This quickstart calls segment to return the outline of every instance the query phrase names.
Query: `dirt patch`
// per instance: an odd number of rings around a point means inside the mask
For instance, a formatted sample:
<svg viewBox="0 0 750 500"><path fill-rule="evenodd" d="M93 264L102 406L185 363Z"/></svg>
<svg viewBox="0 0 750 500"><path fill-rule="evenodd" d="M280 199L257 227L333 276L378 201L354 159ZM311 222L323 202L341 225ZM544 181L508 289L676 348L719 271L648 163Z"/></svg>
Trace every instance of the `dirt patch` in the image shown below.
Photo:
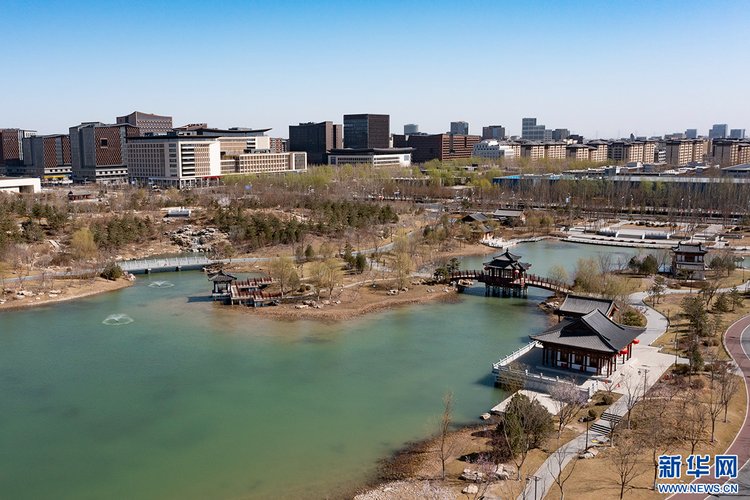
<svg viewBox="0 0 750 500"><path fill-rule="evenodd" d="M338 322L371 313L410 305L423 304L438 300L448 302L456 302L460 300L455 288L438 285L433 286L425 285L410 286L407 292L399 292L395 295L387 295L393 287L378 282L375 287L364 285L358 289L350 288L335 291L330 300L327 293L321 295L320 301L316 301L316 306L299 309L295 308L302 302L290 302L274 307L248 308L250 312L272 319L285 321L304 320L315 320L327 322Z"/></svg>
<svg viewBox="0 0 750 500"><path fill-rule="evenodd" d="M117 290L131 286L133 282L123 278L113 281L100 278L88 279L80 280L55 280L51 286L43 287L37 282L24 282L22 290L17 282L12 285L6 285L5 289L15 291L12 293L3 293L2 298L7 301L0 305L0 311L20 309L60 302L86 297ZM14 299L18 295L16 291L24 291L28 294L22 299Z"/></svg>

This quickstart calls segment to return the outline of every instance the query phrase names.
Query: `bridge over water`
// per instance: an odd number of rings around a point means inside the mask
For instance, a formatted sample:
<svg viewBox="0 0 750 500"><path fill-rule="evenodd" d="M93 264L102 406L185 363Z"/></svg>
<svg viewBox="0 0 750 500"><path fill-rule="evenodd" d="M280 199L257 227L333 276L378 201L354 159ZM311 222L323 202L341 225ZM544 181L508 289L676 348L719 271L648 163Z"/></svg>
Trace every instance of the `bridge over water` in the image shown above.
<svg viewBox="0 0 750 500"><path fill-rule="evenodd" d="M160 258L125 261L120 261L118 264L122 270L131 273L149 273L153 272L197 269L201 269L208 265L219 263L226 263L231 262L227 259L210 259L204 254L199 254L195 256L191 256L168 258Z"/></svg>
<svg viewBox="0 0 750 500"><path fill-rule="evenodd" d="M539 276L532 274L525 274L518 277L512 278L499 277L487 272L472 270L454 272L450 274L450 281L476 281L484 284L490 289L499 289L503 291L503 294L518 294L524 292L526 288L530 286L540 288L554 292L564 294L572 292L571 286L566 283Z"/></svg>

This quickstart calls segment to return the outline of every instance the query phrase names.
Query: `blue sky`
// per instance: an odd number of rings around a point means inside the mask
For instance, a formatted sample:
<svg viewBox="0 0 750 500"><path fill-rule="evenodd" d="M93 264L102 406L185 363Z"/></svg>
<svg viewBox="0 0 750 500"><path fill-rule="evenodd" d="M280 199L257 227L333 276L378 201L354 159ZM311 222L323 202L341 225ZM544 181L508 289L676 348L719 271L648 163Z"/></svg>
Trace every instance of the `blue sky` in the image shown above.
<svg viewBox="0 0 750 500"><path fill-rule="evenodd" d="M365 1L357 2L311 1L150 1L5 1L0 5L4 71L1 81L0 125L57 133L83 121L114 122L115 117L136 110L174 116L175 125L206 121L212 126L274 127L271 136L288 137L288 125L306 121L341 121L344 113L390 113L392 131L400 134L404 123L419 123L421 132L444 132L452 120L468 120L471 133L481 133L482 125L504 124L509 133L520 134L521 117L531 116L549 128L566 128L590 138L661 134L696 128L704 135L714 122L750 130L750 1L697 2L600 1L466 2Z"/></svg>

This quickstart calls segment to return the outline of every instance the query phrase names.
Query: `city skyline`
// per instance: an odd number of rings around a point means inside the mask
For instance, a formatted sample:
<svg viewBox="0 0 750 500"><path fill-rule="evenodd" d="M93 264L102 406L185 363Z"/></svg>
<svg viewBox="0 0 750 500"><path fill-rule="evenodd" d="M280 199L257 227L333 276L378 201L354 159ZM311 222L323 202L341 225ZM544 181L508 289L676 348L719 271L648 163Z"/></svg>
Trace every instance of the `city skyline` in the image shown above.
<svg viewBox="0 0 750 500"><path fill-rule="evenodd" d="M85 121L115 122L116 117L135 111L173 116L175 126L203 121L216 128L235 126L272 129L270 136L287 137L289 124L329 121L340 123L344 114L390 114L390 132L401 133L404 124L415 123L425 133L444 133L454 120L468 121L470 135L481 135L482 126L502 124L510 135L521 135L521 118L535 117L549 128L565 128L589 138L617 138L629 135L652 136L697 129L702 136L715 124L727 124L734 129L750 128L750 97L736 91L750 75L750 56L746 50L729 50L747 45L744 27L750 20L750 6L743 2L681 4L634 2L623 5L611 3L535 2L531 6L497 2L459 5L447 2L385 2L357 5L338 2L265 4L229 1L215 9L197 2L17 3L4 7L8 22L0 37L7 45L24 48L4 54L6 66L15 69L2 83L6 95L0 113L0 126L37 130L41 134L64 133L70 127ZM695 61L710 61L723 52L733 70L719 80L710 67L703 72ZM638 62L639 71L632 74L612 69L627 61ZM699 68L688 76L677 72L679 67ZM454 60L464 62L465 76L452 65ZM721 99L717 84L731 94L731 99ZM466 33L466 43L454 44L459 34ZM486 65L488 56L499 64Z"/></svg>

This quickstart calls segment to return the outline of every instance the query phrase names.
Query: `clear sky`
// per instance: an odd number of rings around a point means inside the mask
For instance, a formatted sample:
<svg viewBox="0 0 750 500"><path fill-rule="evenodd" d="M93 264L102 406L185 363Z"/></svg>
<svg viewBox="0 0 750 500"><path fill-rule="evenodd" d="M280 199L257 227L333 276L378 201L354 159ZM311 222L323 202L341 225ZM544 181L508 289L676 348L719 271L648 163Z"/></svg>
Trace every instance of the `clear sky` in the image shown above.
<svg viewBox="0 0 750 500"><path fill-rule="evenodd" d="M750 128L750 1L433 1L193 1L5 1L0 4L3 73L0 82L0 126L35 129L42 133L60 133L83 121L110 122L135 110L173 116L175 125L205 121L215 127L272 127L271 136L287 137L290 123L331 120L340 124L344 113L383 113L391 115L391 132L402 133L404 123L418 123L421 131L433 133L448 131L450 121L468 120L471 133L480 134L482 125L504 124L510 134L520 134L521 117L534 117L549 128L565 128L592 138L663 134L697 128L704 135L713 123L727 123L732 128Z"/></svg>

